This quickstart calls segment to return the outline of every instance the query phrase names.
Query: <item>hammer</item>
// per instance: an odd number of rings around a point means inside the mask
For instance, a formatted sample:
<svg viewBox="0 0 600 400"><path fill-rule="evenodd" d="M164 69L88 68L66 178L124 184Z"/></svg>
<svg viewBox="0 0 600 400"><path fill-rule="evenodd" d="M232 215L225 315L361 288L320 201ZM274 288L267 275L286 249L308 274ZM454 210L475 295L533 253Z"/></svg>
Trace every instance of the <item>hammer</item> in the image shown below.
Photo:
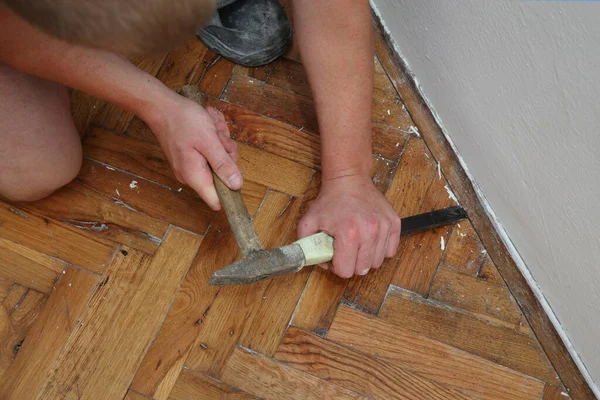
<svg viewBox="0 0 600 400"><path fill-rule="evenodd" d="M308 236L288 245L279 248L268 250L263 249L252 224L251 218L244 202L240 191L229 189L213 171L213 179L217 193L242 255L241 259L215 272L208 281L210 285L220 286L240 284L247 284L280 275L288 274L300 271L303 267L327 262L333 259L334 250L333 246L334 238L323 232ZM460 205L401 219L401 236L454 223L466 218L466 214ZM177 91L181 94L203 105L202 95L197 86L193 85L185 85Z"/></svg>

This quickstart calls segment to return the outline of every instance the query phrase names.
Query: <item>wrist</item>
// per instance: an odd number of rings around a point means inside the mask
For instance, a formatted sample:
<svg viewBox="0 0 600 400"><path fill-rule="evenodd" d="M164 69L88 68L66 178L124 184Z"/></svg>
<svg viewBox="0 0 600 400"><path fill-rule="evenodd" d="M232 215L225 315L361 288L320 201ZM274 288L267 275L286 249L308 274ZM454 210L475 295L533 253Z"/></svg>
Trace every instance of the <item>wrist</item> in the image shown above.
<svg viewBox="0 0 600 400"><path fill-rule="evenodd" d="M372 159L371 159L370 155L367 157L363 157L363 159L352 162L347 161L338 165L323 163L322 170L322 182L325 182L337 180L344 178L351 178L363 180L371 180Z"/></svg>
<svg viewBox="0 0 600 400"><path fill-rule="evenodd" d="M176 103L179 99L179 95L164 85L159 80L152 78L147 81L143 96L139 97L135 105L133 112L149 126L153 130L164 125L166 123L168 115L170 115ZM161 129L157 129L159 132Z"/></svg>

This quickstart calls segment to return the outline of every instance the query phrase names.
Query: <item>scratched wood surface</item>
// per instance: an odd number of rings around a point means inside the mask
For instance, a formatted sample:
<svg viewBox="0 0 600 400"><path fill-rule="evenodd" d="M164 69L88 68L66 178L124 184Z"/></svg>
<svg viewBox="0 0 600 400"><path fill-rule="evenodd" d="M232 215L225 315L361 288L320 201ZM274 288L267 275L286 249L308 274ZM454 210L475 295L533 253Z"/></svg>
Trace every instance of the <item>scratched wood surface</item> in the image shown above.
<svg viewBox="0 0 600 400"><path fill-rule="evenodd" d="M71 94L74 119L82 137L84 161L79 177L47 198L34 203L0 202L0 399L60 398L153 399L554 399L570 396L513 296L470 220L403 238L395 256L366 276L343 280L317 267L248 286L217 288L206 284L212 272L240 257L224 214L212 212L190 188L178 182L150 129L138 117L74 90ZM260 68L243 68L214 54L195 38L169 53L132 60L136 65L174 89L184 84L197 84L210 104L223 112L240 150L239 165L246 179L242 192L263 245L274 248L294 241L296 224L318 194L320 182L320 138L312 94L295 46L280 59ZM452 186L446 163L435 158L431 143L422 136L396 88L402 73L381 56L382 39L378 35L375 61L375 92L373 104L373 182L402 217L456 204L461 187Z"/></svg>

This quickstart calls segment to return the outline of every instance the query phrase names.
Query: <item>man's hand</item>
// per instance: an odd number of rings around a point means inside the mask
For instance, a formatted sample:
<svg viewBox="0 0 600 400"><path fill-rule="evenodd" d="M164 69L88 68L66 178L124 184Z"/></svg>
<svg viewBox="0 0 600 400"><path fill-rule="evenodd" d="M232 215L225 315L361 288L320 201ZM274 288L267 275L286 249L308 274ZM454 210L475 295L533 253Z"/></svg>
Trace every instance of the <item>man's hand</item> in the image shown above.
<svg viewBox="0 0 600 400"><path fill-rule="evenodd" d="M368 176L357 176L353 175L322 182L321 192L307 213L300 221L298 227L298 237L302 237L322 231L334 237L333 273L343 278L348 278L354 275L364 275L372 268L379 268L385 257L393 257L399 244L400 232L400 219L385 198L373 184Z"/></svg>
<svg viewBox="0 0 600 400"><path fill-rule="evenodd" d="M230 133L223 116L219 111L211 107L205 109L196 103L182 96L176 95L167 102L159 114L148 123L150 127L158 139L169 161L178 180L194 189L212 209L217 210L221 207L213 182L211 167L227 186L235 190L242 188L242 176L236 164L238 155L236 143L230 138Z"/></svg>

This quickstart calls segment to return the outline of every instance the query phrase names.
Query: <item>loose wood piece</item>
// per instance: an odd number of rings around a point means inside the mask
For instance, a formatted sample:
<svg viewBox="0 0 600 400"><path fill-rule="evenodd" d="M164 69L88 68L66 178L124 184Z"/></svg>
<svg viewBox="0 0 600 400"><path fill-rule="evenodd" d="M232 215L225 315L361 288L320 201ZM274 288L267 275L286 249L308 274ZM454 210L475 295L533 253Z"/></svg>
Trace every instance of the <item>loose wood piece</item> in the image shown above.
<svg viewBox="0 0 600 400"><path fill-rule="evenodd" d="M526 334L533 335L523 315L506 287L496 286L474 277L460 273L445 267L440 267L433 282L429 298L454 307L462 309L483 318Z"/></svg>
<svg viewBox="0 0 600 400"><path fill-rule="evenodd" d="M3 282L8 282L13 281L43 293L50 293L59 273L63 270L65 263L61 261L22 245L13 242L0 237L0 276ZM0 299L4 299L3 295L7 293L0 289Z"/></svg>
<svg viewBox="0 0 600 400"><path fill-rule="evenodd" d="M432 153L441 164L443 170L456 195L468 213L475 229L480 236L480 239L504 278L517 302L524 311L535 334L574 399L588 399L594 396L546 313L521 273L495 229L489 217L484 210L470 181L462 168L458 159L426 104L413 83L408 77L405 66L396 58L380 23L375 19L375 45L376 53L396 89L400 95L416 125L427 142Z"/></svg>
<svg viewBox="0 0 600 400"><path fill-rule="evenodd" d="M113 170L104 165L85 159L77 181L91 189L112 199L123 207L131 209L157 219L194 232L203 235L215 214L200 198L189 196L132 175L126 174L118 170Z"/></svg>
<svg viewBox="0 0 600 400"><path fill-rule="evenodd" d="M168 227L167 223L118 204L112 198L104 196L75 181L53 193L53 195L32 203L25 203L19 204L20 207L60 221L96 236L118 243L122 243L149 254L153 254L158 246ZM114 198L118 199L120 196L113 192Z"/></svg>
<svg viewBox="0 0 600 400"><path fill-rule="evenodd" d="M78 323L78 319L84 309L85 304L98 281L98 277L86 271L74 268L67 268L40 313L35 320L13 363L0 381L0 391L2 398L11 399L29 399L34 397L47 375L50 371L53 363L63 347L72 330Z"/></svg>
<svg viewBox="0 0 600 400"><path fill-rule="evenodd" d="M196 371L184 369L181 373L169 396L169 400L194 400L198 399L207 400L249 400L254 399L258 400L258 398L229 385L202 374Z"/></svg>
<svg viewBox="0 0 600 400"><path fill-rule="evenodd" d="M373 398L384 399L468 399L468 397L458 392L384 361L372 358L291 326L277 351L274 358L284 362L294 368L305 372L327 381Z"/></svg>
<svg viewBox="0 0 600 400"><path fill-rule="evenodd" d="M270 281L262 281L247 285L225 286L220 291L201 326L196 345L192 350L184 365L217 378L221 375L225 363L241 335L250 316L262 297L265 289ZM295 229L295 216L285 212L290 203L290 197L281 193L270 191L266 196L260 211L254 222L255 229L264 247L269 249L279 247L290 231Z"/></svg>
<svg viewBox="0 0 600 400"><path fill-rule="evenodd" d="M52 371L40 394L42 398L72 395L91 397L99 393L108 398L123 398L143 356L164 318L175 294L200 244L200 237L172 227L152 260L135 250L123 248L124 252L118 252L102 279L101 285L90 300L87 308L53 367Z"/></svg>
<svg viewBox="0 0 600 400"><path fill-rule="evenodd" d="M111 103L106 102L102 102L97 108L94 116L93 123L119 133L124 132L131 121L133 117L133 113L128 112L117 106ZM159 55L139 56L130 58L130 61L138 68L152 76L156 75L159 69L165 60L166 54L157 54Z"/></svg>
<svg viewBox="0 0 600 400"><path fill-rule="evenodd" d="M391 282L395 285L422 295L427 296L434 276L446 247L451 232L457 225L453 224L410 235L407 239L393 278ZM440 175L435 175L418 213L422 213L457 205L455 201L449 197L446 189L447 181Z"/></svg>
<svg viewBox="0 0 600 400"><path fill-rule="evenodd" d="M455 227L447 244L447 249L442 260L442 263L466 274L477 275L480 267L486 254L486 252L478 238L469 221L463 221L460 225Z"/></svg>
<svg viewBox="0 0 600 400"><path fill-rule="evenodd" d="M229 228L228 222L224 213L219 213L204 238L196 256L166 318L159 332L145 356L137 372L132 384L132 389L158 399L166 399L170 392L197 337L201 326L220 288L208 285L208 280L213 272L234 261L238 251L237 243ZM258 206L250 208L250 204L245 197L251 216L256 213ZM266 188L262 186L262 195L265 196Z"/></svg>
<svg viewBox="0 0 600 400"><path fill-rule="evenodd" d="M300 399L304 400L341 399L366 399L364 397L326 381L304 373L266 357L255 353L250 352L238 347L230 357L224 371L222 381L267 400L272 399Z"/></svg>
<svg viewBox="0 0 600 400"><path fill-rule="evenodd" d="M114 251L114 243L94 236L77 228L71 227L53 220L30 213L0 201L0 236L6 239L89 270L96 273L101 273Z"/></svg>
<svg viewBox="0 0 600 400"><path fill-rule="evenodd" d="M408 141L391 184L386 193L386 197L394 209L401 218L417 214L420 210L428 189L436 173L436 166L423 141L417 137L411 137ZM391 281L396 272L396 268L407 239L403 237L395 257L387 259L379 269L370 271L363 279L358 295L353 301L369 312L377 313L384 299Z"/></svg>
<svg viewBox="0 0 600 400"><path fill-rule="evenodd" d="M439 342L432 340L401 327L389 324L344 306L339 310L326 338L387 362L477 398L494 400L517 399L539 400L543 389L543 383L537 380Z"/></svg>
<svg viewBox="0 0 600 400"><path fill-rule="evenodd" d="M555 384L559 383L557 376L535 339L500 325L493 325L473 316L448 309L397 288L392 288L381 310L380 317L384 320L396 326L411 330L419 334L463 350L538 379Z"/></svg>

